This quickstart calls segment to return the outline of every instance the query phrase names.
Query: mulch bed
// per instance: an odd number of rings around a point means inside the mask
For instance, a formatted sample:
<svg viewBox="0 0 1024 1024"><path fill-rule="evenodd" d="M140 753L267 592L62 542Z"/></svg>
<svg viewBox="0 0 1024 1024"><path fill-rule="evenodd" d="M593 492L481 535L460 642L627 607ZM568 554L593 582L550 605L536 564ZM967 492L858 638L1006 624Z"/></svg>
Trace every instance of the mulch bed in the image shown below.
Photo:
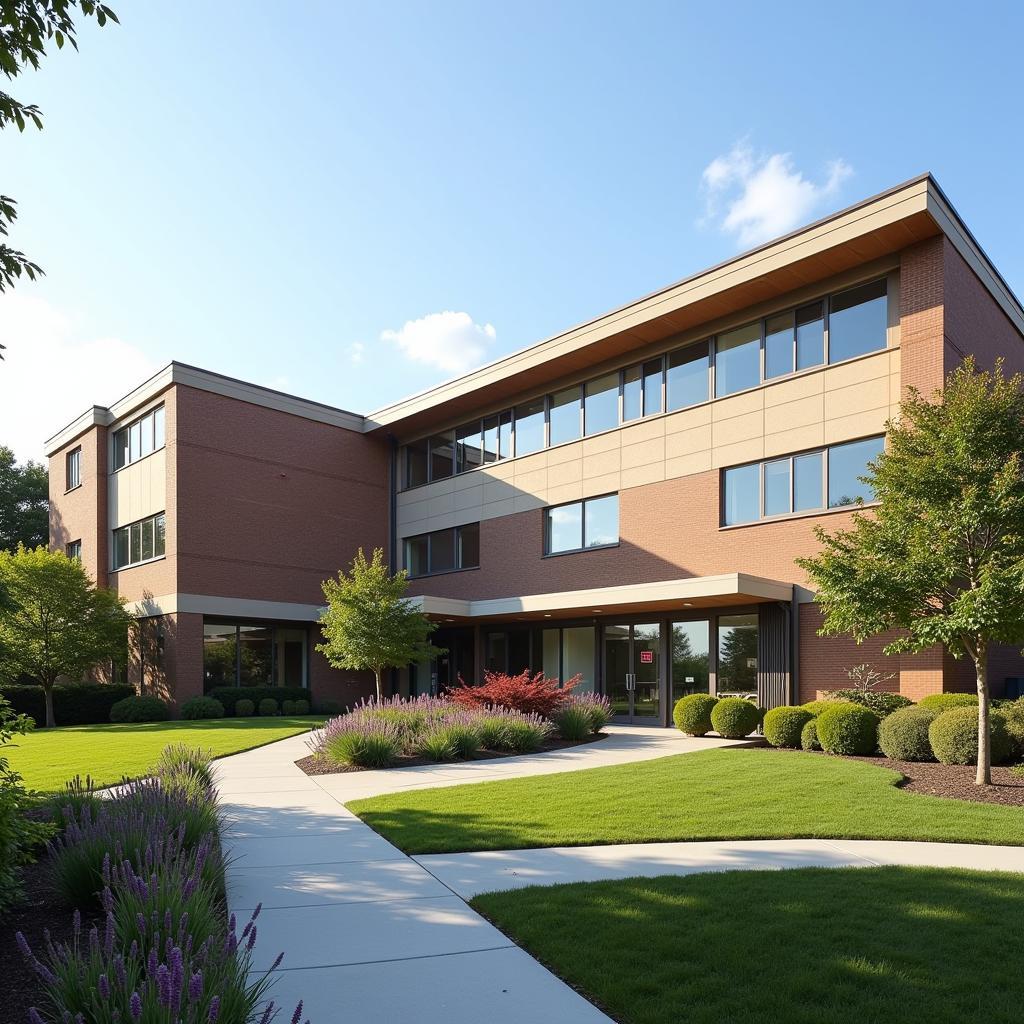
<svg viewBox="0 0 1024 1024"><path fill-rule="evenodd" d="M327 762L316 755L310 755L294 762L307 776L313 776L359 772L379 769L368 769L356 766L340 766ZM607 738L607 734L599 734L580 741L572 741L553 739L546 741L536 753L550 752L587 744ZM437 762L422 756L403 755L397 758L394 763L388 770L399 768L430 765L434 766L466 762ZM524 756L516 753L482 750L471 761L479 761Z"/></svg>

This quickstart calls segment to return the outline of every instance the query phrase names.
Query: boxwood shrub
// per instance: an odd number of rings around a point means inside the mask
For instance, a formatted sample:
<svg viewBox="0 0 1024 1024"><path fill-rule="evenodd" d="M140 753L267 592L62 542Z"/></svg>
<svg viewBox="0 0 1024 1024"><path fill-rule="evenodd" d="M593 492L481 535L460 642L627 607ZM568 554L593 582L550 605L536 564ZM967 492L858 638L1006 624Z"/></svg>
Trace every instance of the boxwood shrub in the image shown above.
<svg viewBox="0 0 1024 1024"><path fill-rule="evenodd" d="M834 691L833 699L842 700L861 705L875 712L879 717L883 719L897 710L911 706L914 702L901 694L884 691L861 690L855 689L843 689Z"/></svg>
<svg viewBox="0 0 1024 1024"><path fill-rule="evenodd" d="M936 759L944 764L972 765L977 763L978 751L977 737L978 725L978 708L969 706L960 706L944 711L933 720L929 728L929 740ZM990 733L991 759L994 764L1002 763L1010 759L1014 748L1003 717L999 711L990 710Z"/></svg>
<svg viewBox="0 0 1024 1024"><path fill-rule="evenodd" d="M884 718L879 727L878 736L880 749L888 757L895 760L910 761L935 761L929 737L929 727L939 713L936 709L914 705L898 710Z"/></svg>
<svg viewBox="0 0 1024 1024"><path fill-rule="evenodd" d="M801 747L801 736L804 726L814 719L810 711L800 707L783 706L771 709L764 715L764 735L768 743L775 747L796 748Z"/></svg>
<svg viewBox="0 0 1024 1024"><path fill-rule="evenodd" d="M279 714L279 704L275 699L268 697L261 699L258 703L258 711L260 716L273 716Z"/></svg>
<svg viewBox="0 0 1024 1024"><path fill-rule="evenodd" d="M216 699L208 696L198 696L185 701L181 708L181 717L187 720L214 719L224 717L225 711L223 704Z"/></svg>
<svg viewBox="0 0 1024 1024"><path fill-rule="evenodd" d="M253 716L255 712L255 704L250 698L243 698L236 701L234 709L235 716L242 717L246 717Z"/></svg>
<svg viewBox="0 0 1024 1024"><path fill-rule="evenodd" d="M825 709L834 705L837 702L827 699L821 699L807 702L799 706L809 712L815 717Z"/></svg>
<svg viewBox="0 0 1024 1024"><path fill-rule="evenodd" d="M234 707L238 701L243 699L252 701L254 707L258 707L260 701L267 698L273 699L276 703L285 700L309 700L309 691L302 687L282 687L217 687L210 690L207 695L220 701L229 715L237 714Z"/></svg>
<svg viewBox="0 0 1024 1024"><path fill-rule="evenodd" d="M956 707L978 706L978 698L976 694L964 693L940 693L926 696L918 702L918 706L934 709L940 713Z"/></svg>
<svg viewBox="0 0 1024 1024"><path fill-rule="evenodd" d="M835 702L817 716L817 736L823 750L831 754L851 756L871 755L876 749L879 718L873 711L859 705L847 702Z"/></svg>
<svg viewBox="0 0 1024 1024"><path fill-rule="evenodd" d="M684 733L691 736L703 736L712 730L711 712L719 700L709 694L697 693L682 697L675 705L673 712L673 719L677 728Z"/></svg>
<svg viewBox="0 0 1024 1024"><path fill-rule="evenodd" d="M1013 745L1013 754L1016 759L1024 756L1024 697L1016 701L1008 702L998 709L1003 718L1005 726Z"/></svg>
<svg viewBox="0 0 1024 1024"><path fill-rule="evenodd" d="M115 703L136 693L132 685L97 683L56 685L53 690L54 712L57 725L78 725L110 722L110 710ZM9 702L16 713L29 715L40 725L45 724L45 701L43 687L33 684L0 686L0 696Z"/></svg>
<svg viewBox="0 0 1024 1024"><path fill-rule="evenodd" d="M713 728L723 737L733 739L743 738L753 733L761 722L762 712L758 706L749 700L737 697L726 697L718 701L712 709L710 717Z"/></svg>
<svg viewBox="0 0 1024 1024"><path fill-rule="evenodd" d="M121 699L110 708L110 721L117 723L136 723L166 721L170 718L170 707L169 703L157 697L148 695L133 696Z"/></svg>
<svg viewBox="0 0 1024 1024"><path fill-rule="evenodd" d="M818 751L822 749L817 734L817 722L816 718L812 718L803 727L801 731L800 742L801 748L806 751Z"/></svg>

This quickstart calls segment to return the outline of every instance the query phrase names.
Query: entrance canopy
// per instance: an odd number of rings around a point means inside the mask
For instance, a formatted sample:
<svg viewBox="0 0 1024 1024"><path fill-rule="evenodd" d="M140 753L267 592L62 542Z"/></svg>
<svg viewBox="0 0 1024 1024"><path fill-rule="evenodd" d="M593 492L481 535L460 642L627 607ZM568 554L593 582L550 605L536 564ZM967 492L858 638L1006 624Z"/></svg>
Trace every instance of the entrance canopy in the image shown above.
<svg viewBox="0 0 1024 1024"><path fill-rule="evenodd" d="M742 606L766 602L790 602L793 596L793 584L740 573L717 575L646 583L480 600L469 600L423 595L412 598L426 615L448 622L538 621L556 615L561 618L587 618L596 615L630 615L735 605Z"/></svg>

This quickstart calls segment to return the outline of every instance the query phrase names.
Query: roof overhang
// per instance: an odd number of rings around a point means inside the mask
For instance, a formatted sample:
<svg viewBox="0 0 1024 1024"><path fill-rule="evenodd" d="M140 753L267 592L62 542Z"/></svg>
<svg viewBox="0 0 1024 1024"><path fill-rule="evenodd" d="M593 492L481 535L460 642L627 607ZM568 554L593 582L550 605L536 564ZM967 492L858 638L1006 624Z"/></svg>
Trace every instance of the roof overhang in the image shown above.
<svg viewBox="0 0 1024 1024"><path fill-rule="evenodd" d="M426 614L441 621L472 622L499 620L543 620L547 618L590 618L596 615L630 615L771 602L790 602L795 594L793 584L740 573L732 573L667 581L480 600L469 600L423 595L413 597L412 601Z"/></svg>

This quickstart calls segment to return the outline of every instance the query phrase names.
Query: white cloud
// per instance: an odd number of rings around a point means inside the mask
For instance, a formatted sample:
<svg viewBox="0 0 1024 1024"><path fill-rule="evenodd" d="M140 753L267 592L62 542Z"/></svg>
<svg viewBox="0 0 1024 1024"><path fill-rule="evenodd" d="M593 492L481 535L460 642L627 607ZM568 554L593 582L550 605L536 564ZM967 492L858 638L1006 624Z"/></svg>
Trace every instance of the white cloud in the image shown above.
<svg viewBox="0 0 1024 1024"><path fill-rule="evenodd" d="M777 153L766 156L755 154L746 142L740 142L727 154L717 157L708 164L702 175L702 186L706 200L705 222L718 221L721 231L736 235L742 246L749 247L786 233L810 219L821 206L838 192L843 182L853 173L851 167L841 159L829 162L824 182L817 183L805 177L794 165L790 153Z"/></svg>
<svg viewBox="0 0 1024 1024"><path fill-rule="evenodd" d="M44 441L94 404L108 404L118 399L157 371L161 365L130 343L111 337L97 337L86 331L77 319L39 298L23 294L9 293L0 298L0 341L6 345L0 365L0 444L11 447L20 461L28 459L45 460Z"/></svg>
<svg viewBox="0 0 1024 1024"><path fill-rule="evenodd" d="M350 344L347 350L350 362L354 365L358 365L364 363L365 353L365 343L357 341Z"/></svg>
<svg viewBox="0 0 1024 1024"><path fill-rule="evenodd" d="M479 325L465 312L447 311L428 315L416 320L406 322L400 330L384 330L379 337L384 343L395 343L410 360L436 367L453 374L461 373L483 363L496 337L495 328L490 324Z"/></svg>

